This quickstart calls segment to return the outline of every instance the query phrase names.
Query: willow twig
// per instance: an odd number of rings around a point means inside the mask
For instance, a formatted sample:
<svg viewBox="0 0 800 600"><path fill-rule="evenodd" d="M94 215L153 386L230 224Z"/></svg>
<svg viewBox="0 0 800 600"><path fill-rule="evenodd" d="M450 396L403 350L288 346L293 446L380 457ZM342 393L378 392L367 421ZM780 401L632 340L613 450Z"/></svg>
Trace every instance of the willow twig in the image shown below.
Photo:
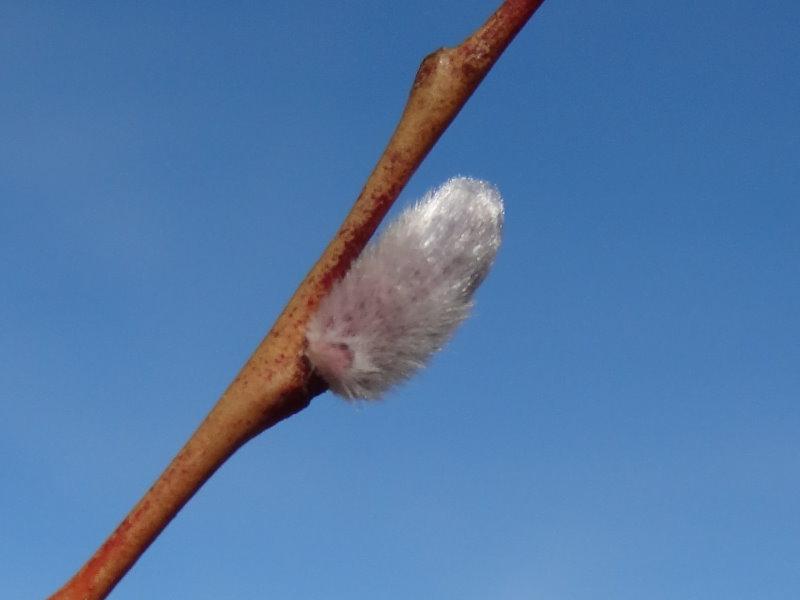
<svg viewBox="0 0 800 600"><path fill-rule="evenodd" d="M150 489L85 565L53 596L51 600L94 600L104 598L203 483L243 444L271 426L306 407L312 398L325 390L325 384L313 375L303 357L305 325L321 300L357 257L415 170L520 29L544 0L506 0L484 25L457 47L440 49L426 57L420 65L405 110L387 146L338 232L297 290L274 325L202 423Z"/></svg>

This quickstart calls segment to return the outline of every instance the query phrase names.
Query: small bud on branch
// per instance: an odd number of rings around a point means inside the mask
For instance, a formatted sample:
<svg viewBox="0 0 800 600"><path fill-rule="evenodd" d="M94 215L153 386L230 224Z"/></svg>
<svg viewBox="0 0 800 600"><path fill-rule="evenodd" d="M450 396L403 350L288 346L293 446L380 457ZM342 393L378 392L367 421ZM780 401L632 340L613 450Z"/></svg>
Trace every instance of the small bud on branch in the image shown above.
<svg viewBox="0 0 800 600"><path fill-rule="evenodd" d="M306 356L334 392L349 399L377 399L390 388L413 375L443 346L470 311L474 291L487 274L500 244L503 210L499 192L487 182L464 178L454 178L427 194L423 200L408 209L375 241L368 246L342 280L337 282L308 325Z"/></svg>

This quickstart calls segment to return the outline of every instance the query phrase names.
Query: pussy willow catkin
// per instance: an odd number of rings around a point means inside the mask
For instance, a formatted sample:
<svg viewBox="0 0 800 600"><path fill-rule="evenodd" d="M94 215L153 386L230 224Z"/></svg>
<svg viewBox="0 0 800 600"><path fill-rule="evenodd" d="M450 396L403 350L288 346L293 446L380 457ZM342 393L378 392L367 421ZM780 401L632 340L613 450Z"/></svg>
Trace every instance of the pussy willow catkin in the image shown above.
<svg viewBox="0 0 800 600"><path fill-rule="evenodd" d="M503 204L498 190L488 182L467 178L453 178L425 195L421 201L406 210L388 226L382 235L368 246L343 278L335 284L308 325L306 356L334 392L348 399L377 399L390 388L413 375L447 342L457 327L469 315L474 291L488 273L500 244L503 219Z"/></svg>

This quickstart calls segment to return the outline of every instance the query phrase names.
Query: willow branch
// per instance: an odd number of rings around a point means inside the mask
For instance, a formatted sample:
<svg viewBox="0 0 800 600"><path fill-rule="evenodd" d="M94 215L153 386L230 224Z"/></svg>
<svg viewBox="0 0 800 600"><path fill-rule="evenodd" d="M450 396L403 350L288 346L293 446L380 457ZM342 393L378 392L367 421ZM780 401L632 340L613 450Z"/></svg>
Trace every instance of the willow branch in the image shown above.
<svg viewBox="0 0 800 600"><path fill-rule="evenodd" d="M307 406L313 397L325 390L324 384L312 375L303 356L305 326L321 300L357 257L415 170L520 29L544 0L506 0L483 26L457 47L440 49L425 58L420 65L405 110L385 150L340 229L292 297L275 324L202 423L150 489L91 558L51 599L90 600L105 598L181 508L226 459L251 438Z"/></svg>

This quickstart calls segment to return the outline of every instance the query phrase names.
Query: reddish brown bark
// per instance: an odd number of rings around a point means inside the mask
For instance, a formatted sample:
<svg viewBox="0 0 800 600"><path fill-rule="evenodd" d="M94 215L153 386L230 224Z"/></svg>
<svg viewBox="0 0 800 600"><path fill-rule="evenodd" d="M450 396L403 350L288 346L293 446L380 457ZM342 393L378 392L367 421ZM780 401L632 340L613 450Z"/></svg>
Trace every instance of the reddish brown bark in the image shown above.
<svg viewBox="0 0 800 600"><path fill-rule="evenodd" d="M313 397L325 390L324 384L310 374L303 356L304 332L306 323L335 280L341 277L359 254L406 183L519 30L544 0L506 0L482 27L457 47L440 49L421 61L405 110L385 150L336 236L306 277L270 331L196 431L151 488L92 557L50 600L89 600L104 599L180 509L227 458L252 437L307 406Z"/></svg>

